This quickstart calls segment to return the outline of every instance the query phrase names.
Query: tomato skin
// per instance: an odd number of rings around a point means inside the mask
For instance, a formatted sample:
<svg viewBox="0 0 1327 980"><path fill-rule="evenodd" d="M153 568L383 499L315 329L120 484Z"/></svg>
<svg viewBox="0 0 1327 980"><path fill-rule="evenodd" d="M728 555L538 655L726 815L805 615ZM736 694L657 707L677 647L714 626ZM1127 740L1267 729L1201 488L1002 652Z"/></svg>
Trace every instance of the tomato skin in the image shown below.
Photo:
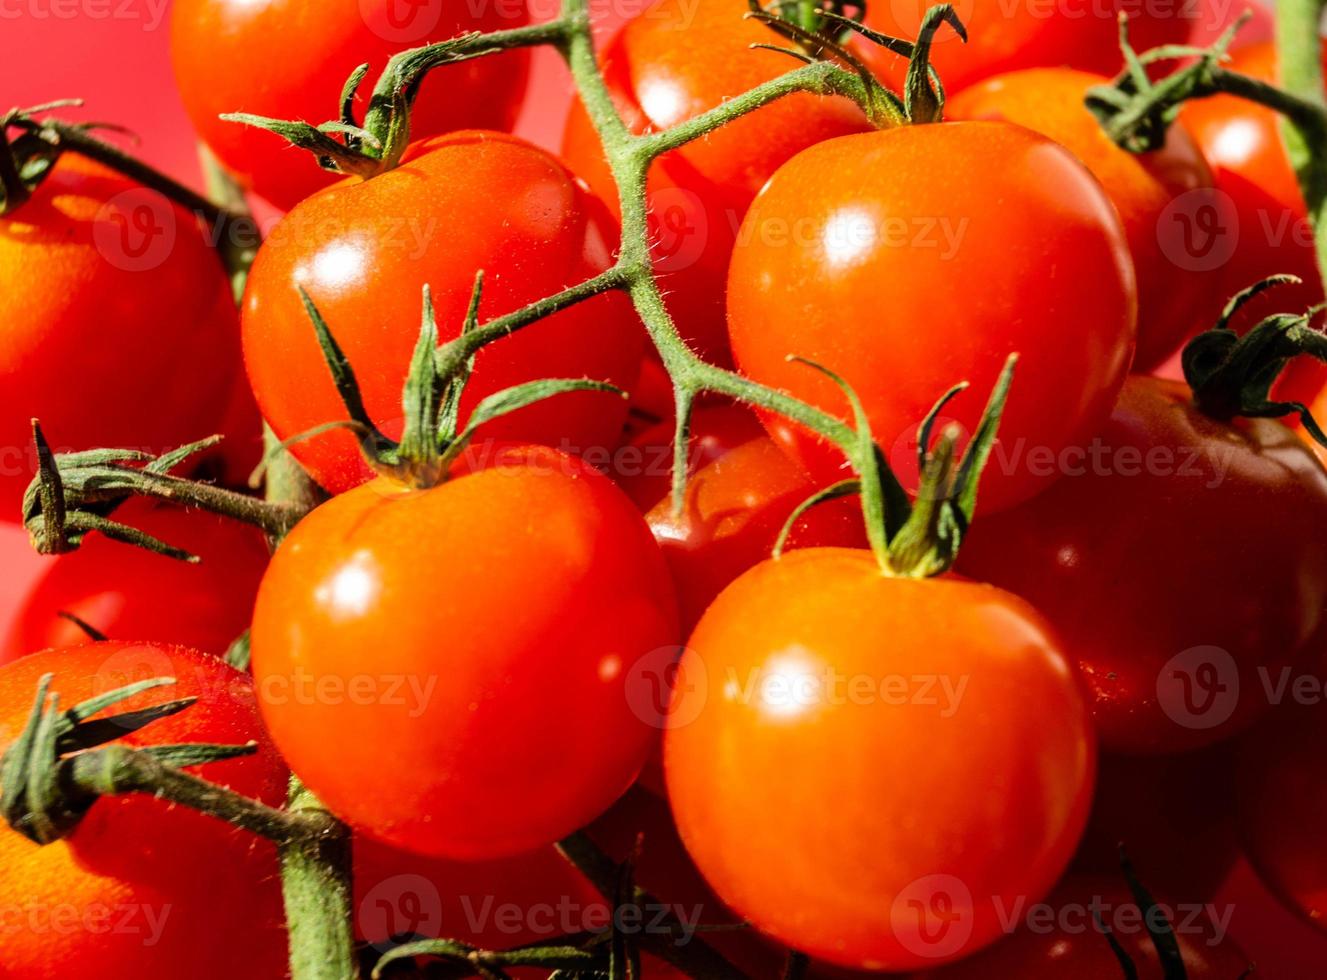
<svg viewBox="0 0 1327 980"><path fill-rule="evenodd" d="M284 211L338 178L320 169L310 153L294 149L275 134L218 118L222 113L239 112L318 124L332 118L338 94L355 67L368 62L370 69L355 108L362 118L373 85L389 58L397 52L464 33L518 27L530 21L524 4L415 4L401 24L387 19L402 12L389 0L364 0L311 6L295 0L179 0L174 6L171 23L171 53L179 92L195 129L224 165L250 188ZM529 51L515 50L433 70L425 80L411 115L411 130L416 139L463 129L511 129L528 79Z"/></svg>
<svg viewBox="0 0 1327 980"><path fill-rule="evenodd" d="M1094 909L1134 964L1138 980L1162 980L1166 976L1146 927L1146 920L1121 878L1070 876L1036 909L1022 908L1016 932L968 960L943 968L914 975L913 980L976 980L993 977L1016 977L1020 980L1048 980L1072 976L1084 980L1120 980L1125 974L1105 934L1092 919ZM1228 936L1217 933L1212 921L1217 906L1207 908L1197 917L1191 905L1171 903L1166 897L1153 895L1176 937L1186 976L1192 980L1234 980L1245 975L1253 964Z"/></svg>
<svg viewBox="0 0 1327 980"><path fill-rule="evenodd" d="M582 462L547 447L478 448L452 480L423 493L380 480L328 501L304 519L279 548L261 585L251 634L253 665L265 721L290 765L331 810L368 835L413 852L471 861L514 854L548 844L592 819L628 786L644 761L660 720L632 701L632 668L649 653L671 656L678 639L675 603L662 559L641 517L611 481ZM383 769L380 747L409 741L418 767ZM299 694L311 677L343 684L344 696L319 698ZM351 683L374 690L351 698Z"/></svg>
<svg viewBox="0 0 1327 980"><path fill-rule="evenodd" d="M1057 625L1094 696L1094 717L1104 746L1120 753L1175 752L1212 743L1245 727L1268 705L1265 682L1313 653L1327 606L1327 554L1320 529L1327 526L1327 475L1296 435L1274 420L1213 421L1195 410L1185 385L1135 376L1127 382L1115 411L1092 448L1100 455L1074 461L1076 470L1025 507L975 522L957 563L963 574L1007 588L1034 603Z"/></svg>
<svg viewBox="0 0 1327 980"><path fill-rule="evenodd" d="M89 642L87 635L76 625L57 614L70 612L112 639L177 644L220 656L249 625L255 593L270 556L265 539L256 529L203 512L190 512L168 505L155 506L134 501L116 511L116 519L200 556L201 563L189 564L112 541L94 532L77 551L46 562L49 566L25 600L0 648L0 663L51 647L70 647Z"/></svg>
<svg viewBox="0 0 1327 980"><path fill-rule="evenodd" d="M1096 3L1085 0L1048 5L1033 3L1010 4L999 0L961 0L953 6L969 33L966 45L947 27L942 27L932 46L931 59L949 93L956 93L991 75L1027 68L1059 65L1111 76L1123 70L1123 58L1119 46L1117 13L1128 12L1131 45L1140 52L1159 45L1184 43L1198 14L1194 4L1154 6L1124 0ZM925 11L932 5L928 0L893 0L868 6L864 22L879 32L908 40L916 39ZM861 51L874 72L894 91L901 93L908 61L877 45L864 45Z"/></svg>
<svg viewBox="0 0 1327 980"><path fill-rule="evenodd" d="M212 818L141 795L99 799L69 837L41 848L5 826L0 827L0 884L10 912L0 922L0 973L10 980L47 980L75 976L120 980L163 975L186 975L218 980L239 976L270 980L286 975L286 940L281 910L275 850L269 842ZM276 807L285 800L286 772L258 720L250 679L214 657L177 647L110 642L39 653L0 667L0 752L8 746L26 724L41 675L55 673L52 689L66 706L152 676L175 676L175 686L153 690L122 703L115 712L140 708L178 697L197 696L200 700L183 712L154 722L118 741L131 746L192 742L235 744L256 740L260 748L255 755L198 767L197 774ZM184 856L206 857L206 874ZM154 942L152 914L161 933Z"/></svg>
<svg viewBox="0 0 1327 980"><path fill-rule="evenodd" d="M1214 173L1216 185L1234 211L1235 221L1223 223L1229 259L1223 268L1224 284L1220 301L1210 304L1210 319L1214 319L1226 297L1274 274L1293 274L1303 279L1303 286L1280 286L1249 304L1239 321L1250 324L1271 313L1301 311L1323 301L1323 287L1304 201L1281 140L1279 113L1233 96L1221 95L1186 103L1180 117L1199 144ZM1293 360L1274 388L1274 397L1308 403L1327 385L1327 367L1307 357ZM1230 70L1272 83L1277 80L1275 47L1270 41L1237 49L1226 66Z"/></svg>
<svg viewBox="0 0 1327 980"><path fill-rule="evenodd" d="M653 253L668 308L682 333L701 357L724 365L730 364L723 298L729 261L743 214L762 185L782 163L813 142L871 129L863 113L848 99L799 93L779 100L661 158L651 168L648 185ZM778 35L743 16L750 10L745 0L656 0L628 22L603 49L600 61L611 96L628 127L635 133L661 130L685 121L786 72L791 61L773 52L749 49L752 43L780 43ZM563 158L603 199L616 205L618 195L598 138L582 104L574 102L563 137Z"/></svg>
<svg viewBox="0 0 1327 980"><path fill-rule="evenodd" d="M401 391L420 328L421 289L430 285L442 342L460 334L478 270L485 272L480 321L511 311L608 269L615 232L606 211L554 157L524 141L497 133L467 132L417 143L400 168L368 181L349 180L305 200L275 228L259 252L248 283L242 321L246 367L261 410L277 435L285 439L346 415L296 288L307 290L354 367L368 411L390 436L399 435L402 422ZM482 350L463 402L462 417L485 395L521 382L549 377L590 377L630 389L639 371L643 335L624 295L598 296L531 326ZM557 396L488 424L486 437L563 445L575 452L618 444L626 405L613 393L575 392ZM371 477L353 434L335 430L295 444L290 450L322 486L337 494ZM497 181L506 189L502 195L492 193Z"/></svg>
<svg viewBox="0 0 1327 980"><path fill-rule="evenodd" d="M1212 172L1182 122L1171 126L1164 146L1153 153L1132 154L1113 143L1083 103L1088 88L1111 83L1106 76L1063 68L1037 68L997 75L967 89L946 103L946 117L955 120L1001 120L1034 129L1070 150L1101 183L1120 216L1133 258L1138 290L1138 339L1133 370L1144 373L1158 367L1192 334L1213 324L1204 316L1210 296L1220 288L1220 278L1214 270L1197 269L1169 238L1162 235L1165 223L1197 207L1214 201Z"/></svg>
<svg viewBox="0 0 1327 980"><path fill-rule="evenodd" d="M1136 307L1133 270L1118 216L1097 183L1068 151L1021 127L995 122L966 122L908 127L827 141L802 152L777 171L748 212L730 272L728 299L730 335L737 363L749 377L847 417L848 403L832 380L788 355L803 357L841 374L862 399L875 435L908 488L916 488L916 428L939 397L965 379L973 386L944 412L971 433L1009 353L1021 356L980 498L980 512L992 512L1026 499L1052 481L1032 471L1030 453L1054 452L1088 438L1109 412L1132 357ZM840 451L779 417L765 419L771 434L821 479L844 479L847 474Z"/></svg>
<svg viewBox="0 0 1327 980"><path fill-rule="evenodd" d="M716 402L693 408L689 424L690 443L688 461L689 471L699 471L734 449L764 435L764 430L751 411L731 403ZM625 465L616 477L618 483L643 512L648 512L670 495L672 486L673 445L675 422L671 417L644 430L631 440L628 447L639 454L639 466L629 470ZM632 463L637 462L633 452Z"/></svg>
<svg viewBox="0 0 1327 980"><path fill-rule="evenodd" d="M669 796L682 840L715 891L757 929L818 959L853 968L905 970L950 960L995 939L1000 929L994 899L1046 894L1069 859L1087 817L1095 754L1090 722L1072 671L1039 615L1018 598L991 587L957 580L923 581L884 578L869 551L809 548L757 566L728 587L709 608L690 640L676 681L664 756ZM908 902L915 897L927 907L943 893L968 927L933 941ZM937 682L931 705L884 685L887 679L925 675ZM969 678L963 694L942 700L937 681ZM982 806L973 806L972 786L983 786ZM1038 705L1035 727L1022 706Z"/></svg>
<svg viewBox="0 0 1327 980"><path fill-rule="evenodd" d="M220 263L193 217L164 198L90 160L68 152L22 207L0 219L0 448L0 518L18 520L23 492L37 471L30 419L39 418L52 449L133 448L159 453L219 431L223 405L241 373L234 303Z"/></svg>

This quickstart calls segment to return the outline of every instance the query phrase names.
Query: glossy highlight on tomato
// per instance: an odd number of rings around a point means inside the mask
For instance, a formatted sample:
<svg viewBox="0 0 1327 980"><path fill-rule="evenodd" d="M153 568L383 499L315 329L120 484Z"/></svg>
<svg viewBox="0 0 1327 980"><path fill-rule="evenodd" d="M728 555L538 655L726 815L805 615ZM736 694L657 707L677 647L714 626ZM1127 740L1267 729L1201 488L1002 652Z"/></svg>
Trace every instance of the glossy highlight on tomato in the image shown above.
<svg viewBox="0 0 1327 980"><path fill-rule="evenodd" d="M729 273L728 307L733 352L743 374L848 418L848 401L833 380L792 356L814 362L842 376L861 398L875 436L908 489L916 490L916 429L938 399L957 382L971 382L971 392L951 402L941 417L970 434L1009 354L1019 353L1018 369L981 490L978 513L994 512L1030 497L1053 481L1037 470L1036 460L1091 437L1109 412L1133 356L1137 291L1126 240L1115 210L1097 182L1067 150L1026 129L1002 122L961 122L914 126L826 141L800 153L774 174L747 214ZM841 452L783 418L767 416L769 433L821 479L844 479L847 474Z"/></svg>
<svg viewBox="0 0 1327 980"><path fill-rule="evenodd" d="M336 100L351 72L364 63L371 68L356 105L361 119L374 81L395 53L465 33L519 27L530 20L526 4L509 0L486 0L476 3L399 3L394 0L360 0L312 5L298 0L176 0L171 17L171 51L179 93L194 127L221 162L250 188L284 211L337 178L318 167L313 155L290 147L279 135L218 118L234 112L319 124L335 117ZM524 49L438 68L425 79L409 123L416 138L475 128L510 130L526 88L529 54Z"/></svg>
<svg viewBox="0 0 1327 980"><path fill-rule="evenodd" d="M423 492L380 480L331 499L302 520L279 548L260 588L252 630L252 660L264 719L290 766L332 811L369 836L409 851L476 861L519 853L553 842L595 817L629 786L644 761L660 722L633 672L652 655L672 659L678 641L675 602L662 558L641 516L609 479L576 459L545 447L475 446L449 481ZM411 767L383 766L382 746L410 745Z"/></svg>
<svg viewBox="0 0 1327 980"><path fill-rule="evenodd" d="M498 133L466 132L414 144L400 168L366 181L352 178L306 200L278 224L260 250L248 282L242 317L245 363L260 408L277 435L285 440L346 416L297 289L307 291L354 368L368 413L386 434L396 439L402 430L401 391L420 328L422 288L429 286L442 342L460 335L478 271L485 274L479 319L485 321L583 281L610 267L616 232L606 210L557 159L525 141ZM463 402L462 417L483 397L518 383L549 377L590 378L630 389L637 378L644 337L627 299L616 293L590 299L481 350ZM626 404L613 392L570 392L543 401L485 425L484 437L545 443L578 452L618 445ZM351 432L331 431L295 443L290 450L320 485L340 493L372 476Z"/></svg>
<svg viewBox="0 0 1327 980"><path fill-rule="evenodd" d="M1266 418L1217 422L1196 410L1186 385L1135 376L1129 380L1107 425L1091 444L1061 458L1063 476L1049 491L1022 507L974 523L958 560L959 572L1015 592L1034 604L1055 624L1092 693L1094 718L1104 747L1124 753L1175 752L1211 744L1244 728L1269 706L1268 681L1320 654L1327 615L1327 554L1319 528L1327 527L1327 474L1301 439L1280 423Z"/></svg>
<svg viewBox="0 0 1327 980"><path fill-rule="evenodd" d="M707 360L730 364L723 298L728 266L742 218L759 188L780 165L803 148L825 139L871 129L861 110L848 99L797 93L779 100L657 160L650 170L648 193L654 259L670 314L692 347ZM773 52L751 49L752 44L782 43L777 33L745 17L750 8L745 0L656 0L627 22L601 52L600 59L608 89L629 130L641 133L661 130L685 121L787 71L791 61ZM617 192L598 137L584 108L575 102L563 137L563 153L570 166L605 200L616 206Z"/></svg>
<svg viewBox="0 0 1327 980"><path fill-rule="evenodd" d="M663 751L668 792L683 842L716 893L757 929L815 958L850 968L899 971L934 965L967 955L1000 935L999 902L1038 901L1053 885L1071 856L1087 816L1096 754L1090 722L1074 673L1045 621L1025 602L998 588L957 580L887 579L867 550L811 548L757 565L720 594L693 632L676 678Z"/></svg>
<svg viewBox="0 0 1327 980"><path fill-rule="evenodd" d="M0 975L9 980L50 980L78 976L125 980L166 974L224 980L240 976L271 980L286 974L286 944L275 850L271 843L216 819L141 794L98 799L70 836L41 848L5 825L0 825L0 889L6 897L6 914L0 921ZM134 747L191 742L259 745L254 755L203 765L195 770L201 777L276 807L285 800L287 772L258 720L251 679L211 656L166 645L109 642L39 653L0 667L0 752L5 750L28 722L40 677L53 673L52 689L65 707L153 677L175 677L175 685L144 692L119 704L113 713L136 710L184 696L199 698L191 707L125 735L118 743Z"/></svg>

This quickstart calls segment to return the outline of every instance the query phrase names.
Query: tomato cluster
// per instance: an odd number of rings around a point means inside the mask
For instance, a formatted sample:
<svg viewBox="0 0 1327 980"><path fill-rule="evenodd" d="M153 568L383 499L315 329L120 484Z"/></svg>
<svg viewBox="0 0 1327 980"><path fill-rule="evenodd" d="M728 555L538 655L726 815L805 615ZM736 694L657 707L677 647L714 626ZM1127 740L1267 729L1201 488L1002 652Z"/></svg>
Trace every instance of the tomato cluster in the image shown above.
<svg viewBox="0 0 1327 980"><path fill-rule="evenodd" d="M556 152L510 132L525 101L532 19L526 3L461 5L176 0L169 39L181 97L201 138L230 179L282 211L249 261L180 192L89 137L10 115L0 141L0 502L54 558L6 626L0 654L0 751L6 752L0 855L0 978L238 976L322 980L292 884L328 841L266 840L226 805L273 815L300 799L353 841L339 872L363 964L421 938L459 971L599 956L580 975L707 976L723 963L738 976L810 975L1238 977L1248 964L1221 922L1183 920L1178 902L1205 907L1242 853L1283 903L1319 926L1327 909L1327 772L1327 454L1300 403L1327 414L1326 357L1312 321L1323 291L1307 205L1273 111L1224 94L1165 114L1151 150L1115 142L1101 117L1101 90L1133 95L1156 61L1120 79L1119 3L1027 5L968 0L942 20L926 5L654 0L584 63L589 27L573 16L555 39L581 87ZM1182 4L1141 9L1128 36L1137 50L1187 39L1194 12ZM150 786L89 779L78 759L130 759L165 745ZM357 66L414 70L398 52L449 38L457 45L369 98ZM238 447L166 473L162 454L216 431ZM265 502L241 485L255 463L260 412L272 460L296 473L270 478ZM1274 82L1276 51L1255 44L1218 69ZM197 742L245 749L171 768ZM1233 304L1229 298L1275 274L1299 277ZM748 105L795 69L808 81Z"/></svg>

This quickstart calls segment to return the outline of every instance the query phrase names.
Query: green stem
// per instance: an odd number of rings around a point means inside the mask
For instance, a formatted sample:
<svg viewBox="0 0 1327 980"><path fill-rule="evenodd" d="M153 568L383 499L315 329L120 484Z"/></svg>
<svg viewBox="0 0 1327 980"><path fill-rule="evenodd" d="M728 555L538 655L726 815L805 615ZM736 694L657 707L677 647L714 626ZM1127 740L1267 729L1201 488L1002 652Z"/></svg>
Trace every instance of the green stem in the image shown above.
<svg viewBox="0 0 1327 980"><path fill-rule="evenodd" d="M1276 43L1281 84L1288 96L1305 105L1307 111L1293 111L1273 105L1285 114L1282 131L1288 155L1298 179L1313 231L1319 270L1327 289L1327 107L1324 103L1324 82L1320 25L1327 0L1278 0L1276 21Z"/></svg>
<svg viewBox="0 0 1327 980"><path fill-rule="evenodd" d="M291 980L354 980L360 975L354 951L352 878L350 873L352 840L349 829L329 813L314 796L293 779L287 811L316 830L279 843L283 895L289 936L289 960Z"/></svg>

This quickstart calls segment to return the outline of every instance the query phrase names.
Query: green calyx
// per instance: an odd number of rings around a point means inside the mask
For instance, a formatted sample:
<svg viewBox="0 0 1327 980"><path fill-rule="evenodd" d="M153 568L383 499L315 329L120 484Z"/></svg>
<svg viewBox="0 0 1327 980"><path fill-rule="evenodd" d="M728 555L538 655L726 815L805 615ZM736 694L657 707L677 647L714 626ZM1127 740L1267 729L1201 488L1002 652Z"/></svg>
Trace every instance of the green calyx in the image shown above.
<svg viewBox="0 0 1327 980"><path fill-rule="evenodd" d="M471 411L463 428L460 424L460 402L474 365L474 353L459 362L451 374L439 371L439 338L430 289L424 286L422 325L402 394L404 426L399 442L385 435L368 414L353 367L311 298L300 288L300 295L314 328L326 362L349 419L325 424L282 443L279 449L332 428L347 428L357 435L365 459L377 473L416 488L425 489L444 481L453 463L469 445L481 425L553 396L575 391L610 392L625 398L626 393L608 383L587 379L543 379L511 387L485 397ZM482 296L483 272L477 273L461 337L479 329L478 312Z"/></svg>
<svg viewBox="0 0 1327 980"><path fill-rule="evenodd" d="M1306 405L1298 402L1272 400L1270 391L1288 363L1297 356L1309 356L1327 363L1327 335L1312 326L1312 320L1321 310L1315 309L1299 314L1274 314L1263 319L1242 337L1229 327L1230 321L1244 305L1261 293L1280 285L1301 283L1297 277L1285 275L1268 278L1236 294L1226 306L1215 327L1194 337L1186 346L1181 357L1185 378L1192 390L1195 404L1207 416L1224 421L1237 417L1279 418L1295 414L1315 441L1327 447L1327 436Z"/></svg>
<svg viewBox="0 0 1327 980"><path fill-rule="evenodd" d="M787 519L772 554L779 557L795 524L812 506L852 494L861 494L867 537L883 572L893 577L924 578L942 574L952 567L976 509L978 484L991 453L1014 374L1018 355L1009 355L975 431L961 456L957 450L959 428L948 425L933 442L933 430L943 408L969 387L965 381L943 395L918 427L919 488L915 501L911 501L872 436L862 402L844 379L820 366L803 361L828 376L843 390L852 408L855 444L848 449L849 460L859 477L834 484L806 499Z"/></svg>

